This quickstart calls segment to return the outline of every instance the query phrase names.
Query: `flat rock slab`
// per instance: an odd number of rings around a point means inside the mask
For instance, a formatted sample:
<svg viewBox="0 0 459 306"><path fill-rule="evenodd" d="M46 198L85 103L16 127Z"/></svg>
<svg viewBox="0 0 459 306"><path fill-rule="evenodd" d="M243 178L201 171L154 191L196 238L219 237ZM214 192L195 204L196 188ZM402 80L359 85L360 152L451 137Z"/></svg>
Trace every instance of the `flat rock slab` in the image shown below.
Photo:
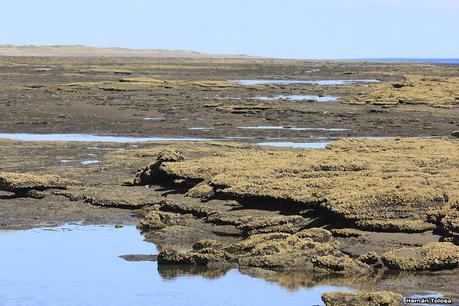
<svg viewBox="0 0 459 306"><path fill-rule="evenodd" d="M110 207L123 208L136 209L157 204L164 200L160 193L154 191L144 187L118 186L112 186L106 187L102 186L100 187L91 187L79 192L79 194L86 202L97 206Z"/></svg>
<svg viewBox="0 0 459 306"><path fill-rule="evenodd" d="M71 181L52 175L38 175L26 173L0 172L0 190L14 193L27 191L32 190L60 189L65 189L67 185Z"/></svg>
<svg viewBox="0 0 459 306"><path fill-rule="evenodd" d="M322 299L326 306L339 306L343 305L366 306L399 306L404 305L403 301L403 297L399 294L394 292L384 291L379 292L359 292L355 293L343 292L336 292L326 293L322 295Z"/></svg>
<svg viewBox="0 0 459 306"><path fill-rule="evenodd" d="M424 245L421 247L403 248L387 252L383 254L382 259L386 266L390 269L413 271L427 270L434 271L446 269L456 269L459 265L459 247L449 242L435 242Z"/></svg>

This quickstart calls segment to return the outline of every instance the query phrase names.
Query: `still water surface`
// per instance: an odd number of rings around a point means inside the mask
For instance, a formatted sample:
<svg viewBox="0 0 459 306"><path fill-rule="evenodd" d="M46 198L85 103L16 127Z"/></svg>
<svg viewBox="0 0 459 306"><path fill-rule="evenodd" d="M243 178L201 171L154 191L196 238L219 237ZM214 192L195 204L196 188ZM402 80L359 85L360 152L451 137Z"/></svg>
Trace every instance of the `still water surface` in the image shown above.
<svg viewBox="0 0 459 306"><path fill-rule="evenodd" d="M355 80L237 80L232 82L242 85L311 85L328 86L351 85L360 83L364 84L373 83L378 83L382 81L374 79L357 79Z"/></svg>
<svg viewBox="0 0 459 306"><path fill-rule="evenodd" d="M5 306L48 306L52 305L81 306L103 305L168 306L194 305L198 306L233 305L269 306L288 305L323 305L319 296L325 291L350 290L345 288L319 286L295 291L290 291L270 282L244 275L235 270L231 270L219 278L209 279L199 276L164 277L159 273L156 262L128 262L118 256L129 254L158 254L155 245L146 242L134 226L125 226L119 229L109 226L82 226L77 224L67 225L58 227L16 231L0 231L0 244L2 248L0 255L0 305Z"/></svg>

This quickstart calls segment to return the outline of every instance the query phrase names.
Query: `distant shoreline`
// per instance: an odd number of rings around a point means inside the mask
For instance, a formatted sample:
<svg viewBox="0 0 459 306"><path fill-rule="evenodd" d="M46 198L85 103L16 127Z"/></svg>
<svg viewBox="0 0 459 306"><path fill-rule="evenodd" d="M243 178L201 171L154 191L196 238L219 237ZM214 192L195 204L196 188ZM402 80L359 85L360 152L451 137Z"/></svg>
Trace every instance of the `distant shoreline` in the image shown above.
<svg viewBox="0 0 459 306"><path fill-rule="evenodd" d="M383 62L406 62L421 63L454 64L459 64L459 58L361 58L357 59L345 59L348 60L362 61Z"/></svg>
<svg viewBox="0 0 459 306"><path fill-rule="evenodd" d="M0 45L0 56L25 57L113 57L146 58L203 58L201 59L210 58L239 59L258 59L264 57L259 57L240 54L210 54L187 50L146 49L135 49L111 47L104 48L100 48L81 45L51 45L47 46L25 45L18 46L14 45Z"/></svg>
<svg viewBox="0 0 459 306"><path fill-rule="evenodd" d="M401 62L447 64L459 64L459 58L352 58L330 59L322 59L306 58L302 59L296 58L278 58L248 55L244 54L212 54L189 50L146 49L134 49L118 47L105 47L101 48L82 45L0 45L0 56L9 57L89 57L114 58L118 57L123 58L173 58L218 59L255 59L278 60L307 61L327 61L332 62L336 61L383 62Z"/></svg>

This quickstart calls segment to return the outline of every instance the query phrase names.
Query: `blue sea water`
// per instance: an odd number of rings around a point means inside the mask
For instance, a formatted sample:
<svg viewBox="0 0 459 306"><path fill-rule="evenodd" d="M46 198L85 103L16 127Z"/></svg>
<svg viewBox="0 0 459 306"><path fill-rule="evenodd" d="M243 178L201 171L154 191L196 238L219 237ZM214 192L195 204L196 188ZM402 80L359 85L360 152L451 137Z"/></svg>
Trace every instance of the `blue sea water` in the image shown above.
<svg viewBox="0 0 459 306"><path fill-rule="evenodd" d="M157 254L155 245L144 241L141 235L134 226L126 226L119 229L109 226L93 226L65 225L60 227L13 231L0 231L0 244L2 248L0 255L0 306L99 306L103 305L118 306L212 306L220 305L233 306L247 305L256 306L301 305L323 305L320 297L323 292L349 290L349 288L329 286L319 286L291 291L271 282L241 274L238 270L231 270L217 278L207 278L195 275L173 277L161 275L156 262L128 262L118 256L129 254Z"/></svg>
<svg viewBox="0 0 459 306"><path fill-rule="evenodd" d="M372 61L393 62L409 62L424 63L428 63L449 64L459 64L459 58L364 58L358 60Z"/></svg>

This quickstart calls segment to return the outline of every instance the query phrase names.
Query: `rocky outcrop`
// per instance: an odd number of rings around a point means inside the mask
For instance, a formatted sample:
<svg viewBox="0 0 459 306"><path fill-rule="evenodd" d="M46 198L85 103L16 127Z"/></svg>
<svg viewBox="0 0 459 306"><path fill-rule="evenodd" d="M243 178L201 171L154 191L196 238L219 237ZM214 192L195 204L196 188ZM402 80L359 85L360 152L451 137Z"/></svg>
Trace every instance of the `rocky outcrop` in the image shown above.
<svg viewBox="0 0 459 306"><path fill-rule="evenodd" d="M326 306L400 306L404 305L403 298L400 294L394 292L386 291L380 292L359 292L355 293L345 292L335 292L325 293L321 296Z"/></svg>
<svg viewBox="0 0 459 306"><path fill-rule="evenodd" d="M435 243L430 243L421 247L403 248L383 253L382 260L386 266L390 269L410 271L420 271L425 270L434 271L448 269L456 269L459 265L459 247L449 242L439 242Z"/></svg>
<svg viewBox="0 0 459 306"><path fill-rule="evenodd" d="M159 205L164 199L160 194L146 190L142 187L129 187L125 186L113 187L111 186L110 188L98 187L87 188L79 192L75 192L70 196L83 199L87 203L97 206L122 208L129 209L140 209L149 206Z"/></svg>
<svg viewBox="0 0 459 306"><path fill-rule="evenodd" d="M251 235L265 233L279 232L292 233L290 234L296 233L305 228L311 223L311 220L300 216L280 216L270 217L250 216L242 217L236 220L236 228L241 229L244 235Z"/></svg>
<svg viewBox="0 0 459 306"><path fill-rule="evenodd" d="M456 242L456 244L459 244L459 202L455 202L457 203L452 204L441 209L432 210L428 212L429 220L437 224L439 231L449 239Z"/></svg>
<svg viewBox="0 0 459 306"><path fill-rule="evenodd" d="M173 226L180 225L184 226L189 224L188 219L189 221L189 216L179 214L166 212L156 211L150 211L145 213L143 217L138 222L138 227L144 230L157 230L162 229L168 226Z"/></svg>
<svg viewBox="0 0 459 306"><path fill-rule="evenodd" d="M390 232L402 232L409 233L424 232L435 229L436 227L434 224L427 222L419 220L405 220L402 219L398 220L361 220L356 222L357 226L363 229L375 231Z"/></svg>
<svg viewBox="0 0 459 306"><path fill-rule="evenodd" d="M405 104L424 104L436 106L451 106L458 103L457 96L457 89L459 85L459 77L429 77L417 75L406 75L402 81L396 83L392 83L383 82L375 84L370 84L368 91L359 95L351 96L345 98L343 103L356 104L390 105Z"/></svg>
<svg viewBox="0 0 459 306"><path fill-rule="evenodd" d="M181 179L196 187L189 190L189 196L206 197L211 191L214 198L234 199L242 204L248 203L253 207L284 211L299 215L304 210L315 212L324 222L346 227L377 231L414 233L434 230L437 225L428 218L427 210L442 209L451 203L459 200L459 195L453 191L459 183L459 171L456 166L459 162L459 155L450 153L457 151L458 143L450 140L428 140L406 139L371 140L349 139L334 142L328 146L326 150L310 150L305 153L295 151L277 150L273 151L265 150L256 151L232 152L188 161L163 163L160 167L164 180L170 182L177 178ZM257 224L249 223L255 227L253 233L260 232ZM196 182L207 182L197 186ZM206 190L201 194L201 188Z"/></svg>
<svg viewBox="0 0 459 306"><path fill-rule="evenodd" d="M26 173L0 172L0 190L14 193L17 195L24 195L32 191L42 191L48 189L65 189L70 182L70 181L59 177L54 175L38 175Z"/></svg>
<svg viewBox="0 0 459 306"><path fill-rule="evenodd" d="M279 233L274 233L253 235L239 242L228 244L222 242L207 240L196 243L192 251L185 253L167 250L160 253L158 260L158 264L206 265L210 263L233 263L241 267L253 267L279 271L292 271L297 270L328 274L367 274L372 270L365 264L351 258L338 250L332 239L331 233L322 229L314 228L304 230L295 234Z"/></svg>
<svg viewBox="0 0 459 306"><path fill-rule="evenodd" d="M184 157L182 153L176 150L167 149L160 152L157 157L156 161L143 169L137 171L136 175L133 182L134 185L151 185L158 182L161 177L161 173L160 166L165 162L179 162L184 160Z"/></svg>
<svg viewBox="0 0 459 306"><path fill-rule="evenodd" d="M381 258L376 252L372 251L371 251L369 252L368 252L359 256L358 259L359 260L364 263L371 265L376 264L379 260L380 262Z"/></svg>
<svg viewBox="0 0 459 306"><path fill-rule="evenodd" d="M193 187L189 189L186 195L190 197L202 199L209 199L213 197L214 195L214 188L207 183L206 182L202 182Z"/></svg>

